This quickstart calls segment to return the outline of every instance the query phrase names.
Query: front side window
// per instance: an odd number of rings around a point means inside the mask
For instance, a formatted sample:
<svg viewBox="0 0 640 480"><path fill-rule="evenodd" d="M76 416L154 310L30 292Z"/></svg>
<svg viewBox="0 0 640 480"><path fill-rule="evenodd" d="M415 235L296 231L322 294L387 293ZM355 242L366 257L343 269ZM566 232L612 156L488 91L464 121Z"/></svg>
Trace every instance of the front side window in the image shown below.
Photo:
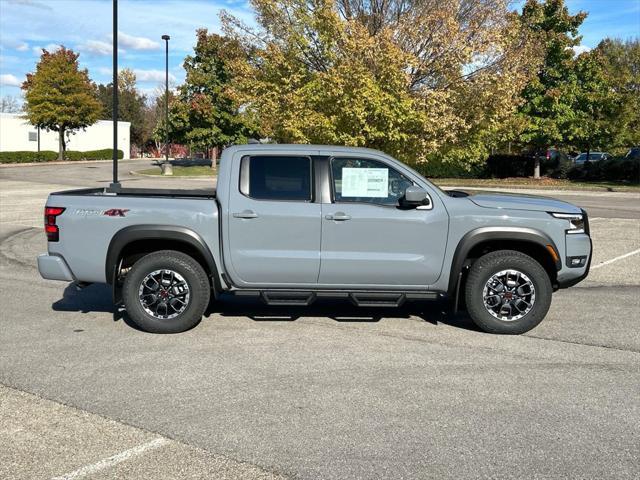
<svg viewBox="0 0 640 480"><path fill-rule="evenodd" d="M369 159L349 158L332 158L331 163L333 186L334 200L341 203L346 202L369 203L380 205L396 206L403 195L406 188L413 185L412 181L383 162Z"/></svg>
<svg viewBox="0 0 640 480"><path fill-rule="evenodd" d="M243 177L248 179L248 185L241 185L242 193L254 199L267 200L310 201L312 197L312 174L311 161L310 157L288 156L253 156L243 160L241 168L246 171L241 172L241 184Z"/></svg>

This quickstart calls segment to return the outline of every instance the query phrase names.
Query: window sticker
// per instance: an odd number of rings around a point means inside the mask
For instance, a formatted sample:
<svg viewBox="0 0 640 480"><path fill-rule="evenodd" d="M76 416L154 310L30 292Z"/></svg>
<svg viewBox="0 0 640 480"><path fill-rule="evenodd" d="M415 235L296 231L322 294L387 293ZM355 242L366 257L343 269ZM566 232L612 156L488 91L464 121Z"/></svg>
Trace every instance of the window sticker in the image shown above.
<svg viewBox="0 0 640 480"><path fill-rule="evenodd" d="M341 195L344 197L361 197L384 198L388 197L388 180L389 170L386 168L342 168L342 188Z"/></svg>

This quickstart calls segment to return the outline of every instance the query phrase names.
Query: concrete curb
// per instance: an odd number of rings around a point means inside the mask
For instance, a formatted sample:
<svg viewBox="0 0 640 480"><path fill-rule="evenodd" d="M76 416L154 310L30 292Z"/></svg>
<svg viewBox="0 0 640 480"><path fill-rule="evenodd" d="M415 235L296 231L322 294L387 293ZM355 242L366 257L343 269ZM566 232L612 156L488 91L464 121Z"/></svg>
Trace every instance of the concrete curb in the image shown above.
<svg viewBox="0 0 640 480"><path fill-rule="evenodd" d="M138 176L152 178L159 178L166 179L170 178L175 179L193 179L197 180L206 179L216 179L218 175L195 175L191 176L169 175L155 175L139 173L139 171L131 170L127 174L134 176Z"/></svg>
<svg viewBox="0 0 640 480"><path fill-rule="evenodd" d="M108 160L89 160L67 161L53 161L39 162L17 163L0 163L0 168L11 168L26 167L37 166L60 165L83 164L108 163L112 162L112 158ZM159 159L120 159L119 162L126 162L147 161L152 162Z"/></svg>

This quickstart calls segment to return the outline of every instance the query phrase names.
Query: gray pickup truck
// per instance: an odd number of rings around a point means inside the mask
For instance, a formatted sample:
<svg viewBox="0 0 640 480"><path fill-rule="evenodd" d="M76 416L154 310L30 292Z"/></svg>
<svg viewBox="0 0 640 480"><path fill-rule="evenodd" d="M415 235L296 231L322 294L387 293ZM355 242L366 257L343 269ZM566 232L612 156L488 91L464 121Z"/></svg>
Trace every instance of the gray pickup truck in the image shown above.
<svg viewBox="0 0 640 480"><path fill-rule="evenodd" d="M43 278L85 284L97 282L111 284L116 305L123 304L130 318L144 330L161 333L181 332L198 324L211 298L224 293L259 297L269 305L307 305L319 298L346 298L360 306L398 306L407 300L449 299L454 309L464 306L477 326L486 332L516 334L526 332L542 321L549 308L553 291L576 284L588 275L592 251L587 213L576 206L550 198L502 194L469 194L459 191L443 191L404 164L376 150L328 146L253 144L229 147L221 156L217 190L87 189L51 193L45 208L45 227L49 252L38 257L38 268Z"/></svg>

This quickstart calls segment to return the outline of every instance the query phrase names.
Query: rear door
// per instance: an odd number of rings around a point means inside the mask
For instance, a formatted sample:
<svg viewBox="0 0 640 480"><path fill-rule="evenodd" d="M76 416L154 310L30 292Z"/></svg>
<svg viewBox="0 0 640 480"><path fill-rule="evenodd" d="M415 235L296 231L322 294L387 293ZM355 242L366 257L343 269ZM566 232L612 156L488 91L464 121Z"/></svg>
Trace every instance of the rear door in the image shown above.
<svg viewBox="0 0 640 480"><path fill-rule="evenodd" d="M399 207L399 201L407 187L415 183L409 176L383 160L352 157L337 157L330 160L331 203L323 203L321 270L319 284L346 288L353 286L358 288L377 287L423 287L435 283L441 273L448 232L448 215L437 195L431 195L430 206L407 209Z"/></svg>
<svg viewBox="0 0 640 480"><path fill-rule="evenodd" d="M278 286L316 284L320 269L321 205L314 202L314 183L313 160L307 155L252 155L241 157L238 175L240 180L237 185L231 185L228 222L229 242L225 247L229 249L232 277L237 284L244 286Z"/></svg>

